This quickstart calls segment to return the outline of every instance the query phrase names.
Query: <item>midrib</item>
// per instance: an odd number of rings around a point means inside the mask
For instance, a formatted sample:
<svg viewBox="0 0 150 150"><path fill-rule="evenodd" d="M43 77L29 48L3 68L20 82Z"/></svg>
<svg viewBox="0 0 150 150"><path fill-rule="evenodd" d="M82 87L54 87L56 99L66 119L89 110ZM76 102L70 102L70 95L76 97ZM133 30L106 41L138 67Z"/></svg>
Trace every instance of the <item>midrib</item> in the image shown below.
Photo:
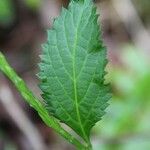
<svg viewBox="0 0 150 150"><path fill-rule="evenodd" d="M88 138L82 125L80 113L78 105L78 100L77 89L77 85L76 81L77 83L76 76L76 68L75 70L76 66L75 67L76 63L76 58L75 60L76 56L76 51L78 39L78 30L82 16L82 14L79 20L79 22L76 29L75 40L73 48L73 78L74 92L75 105L76 109L77 116L81 130L84 137L84 139L88 141ZM82 13L83 15L83 10Z"/></svg>

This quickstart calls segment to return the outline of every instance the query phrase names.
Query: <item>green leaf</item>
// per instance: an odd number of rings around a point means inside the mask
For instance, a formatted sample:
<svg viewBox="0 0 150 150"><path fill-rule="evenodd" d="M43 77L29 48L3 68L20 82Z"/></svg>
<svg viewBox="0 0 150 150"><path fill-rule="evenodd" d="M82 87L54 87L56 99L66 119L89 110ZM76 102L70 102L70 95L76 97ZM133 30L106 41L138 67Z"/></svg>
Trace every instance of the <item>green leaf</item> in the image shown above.
<svg viewBox="0 0 150 150"><path fill-rule="evenodd" d="M68 132L61 127L57 119L52 116L49 115L47 111L43 105L40 101L40 100L35 97L35 96L30 90L25 83L17 74L9 64L6 59L4 55L0 52L0 71L1 71L13 82L15 86L18 90L26 102L37 111L39 115L46 125L53 128L56 132L62 136L68 141L74 145L75 145L77 149L84 150L87 148L73 136Z"/></svg>
<svg viewBox="0 0 150 150"><path fill-rule="evenodd" d="M69 126L77 133L83 138L87 141L89 140L90 131L93 126L99 121L104 114L104 109L108 106L107 102L110 98L109 90L109 86L104 84L104 77L105 73L104 70L107 62L106 57L106 49L103 45L100 39L100 31L99 26L97 22L98 16L96 13L96 8L91 0L85 0L84 2L78 1L80 2L71 1L69 5L68 9L63 8L60 16L56 18L53 24L53 28L50 30L48 30L48 41L43 46L43 53L41 57L42 61L40 64L40 73L38 74L41 81L40 87L43 92L43 97L46 103L46 107L49 112L58 119Z"/></svg>

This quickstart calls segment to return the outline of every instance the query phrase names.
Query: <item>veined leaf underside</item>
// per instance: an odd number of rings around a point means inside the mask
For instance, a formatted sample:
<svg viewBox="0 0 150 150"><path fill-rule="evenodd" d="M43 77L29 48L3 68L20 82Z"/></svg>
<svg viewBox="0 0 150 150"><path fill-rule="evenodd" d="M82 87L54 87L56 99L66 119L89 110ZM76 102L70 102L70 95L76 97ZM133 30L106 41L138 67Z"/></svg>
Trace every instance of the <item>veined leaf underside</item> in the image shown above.
<svg viewBox="0 0 150 150"><path fill-rule="evenodd" d="M93 4L91 0L86 0L83 2L78 2L72 1L67 9L63 8L60 16L56 18L53 24L53 28L48 31L48 41L43 46L43 53L41 57L40 70L39 77L41 80L40 86L43 92L42 95L46 104L48 111L62 122L66 123L69 126L77 133L86 140L88 140L91 128L93 127L96 122L100 120L104 113L105 108L108 106L107 102L110 98L109 90L109 86L104 84L105 67L107 62L106 57L106 49L103 45L100 39L100 31L99 26L97 22L98 16L96 13L96 9Z"/></svg>

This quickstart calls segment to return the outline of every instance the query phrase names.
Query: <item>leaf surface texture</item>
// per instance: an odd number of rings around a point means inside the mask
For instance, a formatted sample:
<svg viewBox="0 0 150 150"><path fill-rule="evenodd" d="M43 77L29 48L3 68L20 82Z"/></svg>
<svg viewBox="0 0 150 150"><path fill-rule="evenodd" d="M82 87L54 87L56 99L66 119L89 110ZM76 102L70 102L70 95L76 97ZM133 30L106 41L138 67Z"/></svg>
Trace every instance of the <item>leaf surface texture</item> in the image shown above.
<svg viewBox="0 0 150 150"><path fill-rule="evenodd" d="M40 70L39 77L41 81L40 87L43 92L42 95L46 104L46 107L49 112L58 119L72 128L79 135L86 140L88 140L90 133L91 128L100 120L104 113L105 108L108 106L107 102L110 98L109 90L109 86L104 84L105 67L107 62L106 57L106 49L103 45L100 39L100 31L99 26L97 22L98 16L96 13L96 8L91 0L86 0L84 2L80 2L71 1L69 5L68 9L63 8L61 13L59 17L55 19L53 25L52 29L48 30L48 38L47 42L43 46L43 52L41 56Z"/></svg>

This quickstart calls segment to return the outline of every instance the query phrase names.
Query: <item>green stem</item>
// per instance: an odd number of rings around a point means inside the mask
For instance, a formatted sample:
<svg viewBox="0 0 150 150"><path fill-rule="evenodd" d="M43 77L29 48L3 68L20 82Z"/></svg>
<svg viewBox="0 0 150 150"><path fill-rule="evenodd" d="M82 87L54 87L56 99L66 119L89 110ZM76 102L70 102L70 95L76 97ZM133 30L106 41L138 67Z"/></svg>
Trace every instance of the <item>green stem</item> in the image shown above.
<svg viewBox="0 0 150 150"><path fill-rule="evenodd" d="M25 83L16 73L10 66L5 58L5 57L0 51L0 70L13 82L15 86L21 94L27 103L37 111L39 115L42 119L46 125L54 129L54 130L68 141L74 145L75 145L77 149L82 150L86 150L86 146L85 146L82 144L74 137L60 126L59 122L52 116L49 115L47 111L42 104L33 94L26 85Z"/></svg>
<svg viewBox="0 0 150 150"><path fill-rule="evenodd" d="M92 150L92 145L90 139L89 140L87 144L88 144L87 150Z"/></svg>

